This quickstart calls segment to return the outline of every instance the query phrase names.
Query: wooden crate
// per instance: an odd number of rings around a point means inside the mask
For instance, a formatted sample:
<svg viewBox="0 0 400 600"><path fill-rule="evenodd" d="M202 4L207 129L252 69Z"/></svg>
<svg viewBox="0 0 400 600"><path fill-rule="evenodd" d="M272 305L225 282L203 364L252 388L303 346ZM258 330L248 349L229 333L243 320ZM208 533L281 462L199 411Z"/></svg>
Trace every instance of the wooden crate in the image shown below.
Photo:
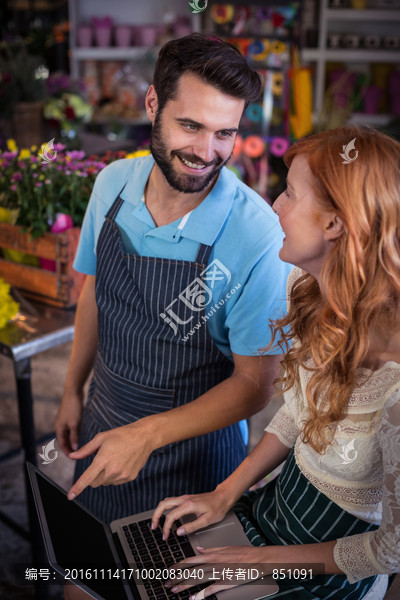
<svg viewBox="0 0 400 600"><path fill-rule="evenodd" d="M48 233L39 238L33 239L19 227L5 223L0 223L0 248L11 249L54 261L56 265L56 272L41 268L26 265L0 258L0 276L13 286L18 288L29 298L54 306L65 308L69 308L76 305L84 281L85 275L75 271L72 266L80 235L80 228L74 228L58 234Z"/></svg>

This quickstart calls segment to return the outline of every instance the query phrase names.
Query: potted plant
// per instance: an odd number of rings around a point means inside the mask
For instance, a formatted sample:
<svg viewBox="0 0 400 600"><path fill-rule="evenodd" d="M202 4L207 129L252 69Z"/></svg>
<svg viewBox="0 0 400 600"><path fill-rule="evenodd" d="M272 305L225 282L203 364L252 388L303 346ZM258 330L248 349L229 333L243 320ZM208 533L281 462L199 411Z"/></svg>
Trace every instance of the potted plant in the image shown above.
<svg viewBox="0 0 400 600"><path fill-rule="evenodd" d="M83 151L67 151L62 144L45 144L37 153L37 148L18 150L13 140L8 140L8 151L0 153L2 176L0 180L0 222L0 246L3 257L0 261L0 276L11 284L24 290L29 296L57 306L66 307L75 305L84 278L71 267L79 238L80 228L95 179L99 171L109 163L120 158L137 156L139 153L109 152L100 157L92 156L87 157ZM9 254L10 250L24 253L23 257L19 254Z"/></svg>

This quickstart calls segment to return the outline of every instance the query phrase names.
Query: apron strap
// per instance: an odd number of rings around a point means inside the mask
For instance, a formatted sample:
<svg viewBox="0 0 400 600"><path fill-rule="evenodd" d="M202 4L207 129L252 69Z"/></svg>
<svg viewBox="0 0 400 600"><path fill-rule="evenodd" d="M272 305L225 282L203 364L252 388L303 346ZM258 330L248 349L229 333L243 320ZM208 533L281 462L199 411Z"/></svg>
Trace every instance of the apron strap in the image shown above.
<svg viewBox="0 0 400 600"><path fill-rule="evenodd" d="M199 247L195 262L201 264L208 265L209 260L211 253L213 247L205 244L201 243ZM114 221L124 201L121 197L121 194L125 188L126 184L125 184L116 198L106 215L107 220Z"/></svg>
<svg viewBox="0 0 400 600"><path fill-rule="evenodd" d="M106 215L106 219L108 219L112 221L114 221L118 213L120 208L124 201L121 197L121 194L125 188L126 184L125 182L125 184L116 198Z"/></svg>
<svg viewBox="0 0 400 600"><path fill-rule="evenodd" d="M203 244L200 244L198 252L195 261L197 263L203 264L207 266L209 262L210 255L213 247L202 243Z"/></svg>

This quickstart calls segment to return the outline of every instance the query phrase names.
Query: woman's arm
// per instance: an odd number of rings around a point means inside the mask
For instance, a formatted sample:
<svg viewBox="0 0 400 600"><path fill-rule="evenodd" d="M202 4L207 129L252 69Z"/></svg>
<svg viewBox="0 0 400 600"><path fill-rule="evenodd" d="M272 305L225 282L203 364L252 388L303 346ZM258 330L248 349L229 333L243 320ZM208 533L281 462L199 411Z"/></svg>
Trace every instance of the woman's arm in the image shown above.
<svg viewBox="0 0 400 600"><path fill-rule="evenodd" d="M382 520L379 528L375 531L339 539L335 547L334 559L346 574L348 580L352 583L378 573L385 574L400 572L400 383L397 383L388 393L382 414L379 433L379 437L382 454L384 481L383 487Z"/></svg>
<svg viewBox="0 0 400 600"><path fill-rule="evenodd" d="M186 514L195 514L197 519L185 525L185 530L182 528L178 530L178 536L195 531L212 523L220 521L241 495L251 486L273 470L284 461L291 449L282 443L275 434L267 432L258 444L235 471L212 492L203 494L189 495L166 499L160 502L153 515L152 520L153 529L158 526L160 517L166 510L170 510L165 519L163 530L164 536L168 537L173 522Z"/></svg>

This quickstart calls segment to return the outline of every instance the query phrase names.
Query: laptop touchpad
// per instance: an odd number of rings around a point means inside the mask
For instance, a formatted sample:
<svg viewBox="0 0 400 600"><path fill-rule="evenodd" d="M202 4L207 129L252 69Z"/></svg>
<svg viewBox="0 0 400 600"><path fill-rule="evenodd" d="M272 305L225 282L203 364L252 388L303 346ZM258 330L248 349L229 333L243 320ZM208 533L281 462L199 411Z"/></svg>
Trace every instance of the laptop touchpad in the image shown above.
<svg viewBox="0 0 400 600"><path fill-rule="evenodd" d="M195 537L198 544L203 547L217 547L234 545L238 545L238 533L237 524L233 523L228 523L224 524L207 527L207 530L191 534Z"/></svg>

